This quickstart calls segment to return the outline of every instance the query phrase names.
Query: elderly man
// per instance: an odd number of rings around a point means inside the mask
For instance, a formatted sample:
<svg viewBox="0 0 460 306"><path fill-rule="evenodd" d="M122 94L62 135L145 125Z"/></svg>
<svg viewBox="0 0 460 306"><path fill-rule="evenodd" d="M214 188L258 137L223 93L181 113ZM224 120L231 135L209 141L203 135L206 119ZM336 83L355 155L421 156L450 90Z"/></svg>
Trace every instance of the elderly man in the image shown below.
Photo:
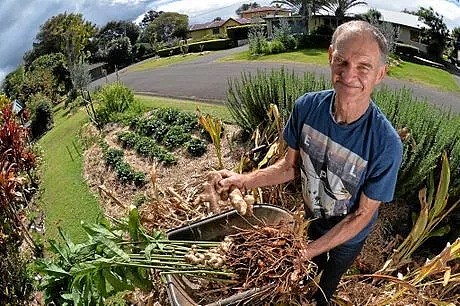
<svg viewBox="0 0 460 306"><path fill-rule="evenodd" d="M309 244L304 252L305 258L316 262L322 272L318 291L315 298L319 305L327 305L336 289L341 277L351 265L359 253L376 220L379 204L393 199L398 170L402 159L402 145L398 135L390 123L370 98L375 86L381 82L387 71L388 46L385 38L377 28L363 21L352 21L343 24L335 30L328 53L332 77L333 90L307 93L297 100L287 124L284 129L284 138L288 145L288 150L284 158L272 166L246 174L238 174L225 170L221 171L223 179L218 184L223 188L235 187L246 189L283 183L293 179L300 172L305 209L308 215L314 218L309 231L310 238L315 240Z"/></svg>

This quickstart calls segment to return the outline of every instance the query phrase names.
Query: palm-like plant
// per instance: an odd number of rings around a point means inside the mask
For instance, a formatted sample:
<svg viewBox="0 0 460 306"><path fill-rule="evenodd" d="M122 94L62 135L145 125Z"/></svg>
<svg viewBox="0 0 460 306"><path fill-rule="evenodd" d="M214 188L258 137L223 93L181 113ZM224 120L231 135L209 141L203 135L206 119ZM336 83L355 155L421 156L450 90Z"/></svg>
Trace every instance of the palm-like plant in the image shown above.
<svg viewBox="0 0 460 306"><path fill-rule="evenodd" d="M344 17L346 12L353 7L360 5L366 5L368 4L364 1L354 0L330 0L332 1L327 1L327 3L323 5L323 9L324 8L332 13L333 13L337 20L337 22Z"/></svg>
<svg viewBox="0 0 460 306"><path fill-rule="evenodd" d="M270 3L274 4L278 4L285 5L290 8L292 9L300 15L306 17L310 17L311 15L315 15L319 10L321 8L326 5L331 1L329 0L275 0Z"/></svg>

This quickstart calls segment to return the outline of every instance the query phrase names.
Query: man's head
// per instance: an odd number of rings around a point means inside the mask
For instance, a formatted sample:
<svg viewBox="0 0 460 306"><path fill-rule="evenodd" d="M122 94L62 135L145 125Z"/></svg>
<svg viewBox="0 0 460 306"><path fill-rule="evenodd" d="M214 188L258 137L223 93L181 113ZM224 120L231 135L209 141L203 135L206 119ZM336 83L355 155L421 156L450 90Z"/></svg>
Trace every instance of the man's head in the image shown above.
<svg viewBox="0 0 460 306"><path fill-rule="evenodd" d="M339 26L336 30L333 35L331 44L329 48L329 60L331 68L332 78L333 85L339 99L357 103L361 103L369 100L375 85L379 84L385 75L387 68L388 45L386 40L382 33L375 27L364 21L350 21Z"/></svg>

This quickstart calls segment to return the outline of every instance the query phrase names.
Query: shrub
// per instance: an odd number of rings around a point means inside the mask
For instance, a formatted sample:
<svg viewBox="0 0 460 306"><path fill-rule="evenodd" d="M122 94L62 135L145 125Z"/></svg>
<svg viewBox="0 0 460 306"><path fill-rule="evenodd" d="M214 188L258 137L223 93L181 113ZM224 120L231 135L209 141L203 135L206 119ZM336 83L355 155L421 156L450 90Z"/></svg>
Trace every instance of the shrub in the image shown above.
<svg viewBox="0 0 460 306"><path fill-rule="evenodd" d="M187 144L187 152L191 155L195 157L199 157L203 155L206 151L206 144L205 142L201 140L196 138L192 138Z"/></svg>
<svg viewBox="0 0 460 306"><path fill-rule="evenodd" d="M396 195L402 197L416 194L430 174L439 165L442 152L447 151L451 168L451 196L456 196L460 194L460 136L458 132L460 128L460 116L455 116L424 101L420 101L412 96L411 92L407 89L397 90L391 90L383 88L374 94L375 100L396 129L407 128L409 133L404 142L404 152L402 165L399 174Z"/></svg>
<svg viewBox="0 0 460 306"><path fill-rule="evenodd" d="M264 31L262 27L255 27L250 30L248 38L249 42L249 51L251 55L255 55L264 54L264 50L267 50L267 46L268 44Z"/></svg>
<svg viewBox="0 0 460 306"><path fill-rule="evenodd" d="M96 116L99 123L104 124L111 122L128 121L133 117L140 113L142 109L139 102L135 100L132 90L125 86L121 82L117 82L105 86L95 94L96 98L100 103L96 110Z"/></svg>
<svg viewBox="0 0 460 306"><path fill-rule="evenodd" d="M330 82L322 78L316 79L314 74L310 73L306 73L302 76L298 76L294 72L288 73L283 69L267 72L259 72L253 76L251 73L243 73L241 78L229 80L229 86L226 104L233 118L238 125L247 132L251 133L260 125L268 124L267 113L270 104L276 104L280 112L284 123L287 119L296 99L304 93L310 91L322 90L330 87Z"/></svg>
<svg viewBox="0 0 460 306"><path fill-rule="evenodd" d="M125 183L133 183L139 187L143 186L145 183L145 174L142 172L133 171L135 170L127 163L123 159L124 154L122 150L110 148L104 143L102 147L106 164L110 167L115 171L120 182Z"/></svg>
<svg viewBox="0 0 460 306"><path fill-rule="evenodd" d="M188 44L188 52L193 52L212 51L228 49L234 46L234 42L230 39L218 39L214 40L204 41ZM181 50L180 46L176 46L176 47L159 50L157 53L160 57L164 57L181 54Z"/></svg>
<svg viewBox="0 0 460 306"><path fill-rule="evenodd" d="M189 132L188 134L181 126L174 126L170 128L168 132L165 136L163 140L164 145L168 148L174 148L180 146L190 140L191 136Z"/></svg>
<svg viewBox="0 0 460 306"><path fill-rule="evenodd" d="M274 54L281 53L286 51L286 49L283 43L279 40L275 39L275 40L269 42L268 45L268 53L266 52L263 53L265 54Z"/></svg>
<svg viewBox="0 0 460 306"><path fill-rule="evenodd" d="M117 137L118 141L122 146L123 148L130 149L134 148L137 142L139 137L136 133L128 131L124 131L126 132L122 132L118 133Z"/></svg>
<svg viewBox="0 0 460 306"><path fill-rule="evenodd" d="M31 112L31 123L30 127L32 136L35 139L39 137L47 131L51 129L53 125L53 114L52 103L50 99L42 94L38 93L31 97L31 99L29 103L29 107Z"/></svg>
<svg viewBox="0 0 460 306"><path fill-rule="evenodd" d="M274 41L280 41L283 46L282 51L278 52L272 52L274 53L278 53L283 52L286 50L292 50L296 48L297 46L297 42L293 35L292 36L292 31L288 21L282 19L279 27L275 27L274 32Z"/></svg>

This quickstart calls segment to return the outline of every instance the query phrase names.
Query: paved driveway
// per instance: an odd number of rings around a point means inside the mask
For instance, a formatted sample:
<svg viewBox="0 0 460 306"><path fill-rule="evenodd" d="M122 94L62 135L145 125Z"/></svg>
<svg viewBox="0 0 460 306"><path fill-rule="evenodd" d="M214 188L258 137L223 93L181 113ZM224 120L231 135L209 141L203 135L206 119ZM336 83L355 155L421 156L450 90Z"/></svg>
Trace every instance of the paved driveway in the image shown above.
<svg viewBox="0 0 460 306"><path fill-rule="evenodd" d="M132 72L124 69L119 72L119 77L122 82L131 88L137 93L180 98L201 100L222 103L226 98L229 78L239 78L242 72L255 73L259 70L279 69L283 66L289 71L293 70L299 73L310 71L318 75L323 75L329 78L329 69L326 67L308 64L304 64L257 62L219 62L215 59L244 50L247 46L211 53L189 62L175 64L146 71ZM427 98L430 103L450 108L456 112L460 112L460 94L443 92L416 84L387 77L383 83L391 88L399 88L406 87L411 89L416 96L422 99ZM93 82L93 86L101 85L106 82L104 78ZM108 77L109 82L114 81L117 77L113 74Z"/></svg>

